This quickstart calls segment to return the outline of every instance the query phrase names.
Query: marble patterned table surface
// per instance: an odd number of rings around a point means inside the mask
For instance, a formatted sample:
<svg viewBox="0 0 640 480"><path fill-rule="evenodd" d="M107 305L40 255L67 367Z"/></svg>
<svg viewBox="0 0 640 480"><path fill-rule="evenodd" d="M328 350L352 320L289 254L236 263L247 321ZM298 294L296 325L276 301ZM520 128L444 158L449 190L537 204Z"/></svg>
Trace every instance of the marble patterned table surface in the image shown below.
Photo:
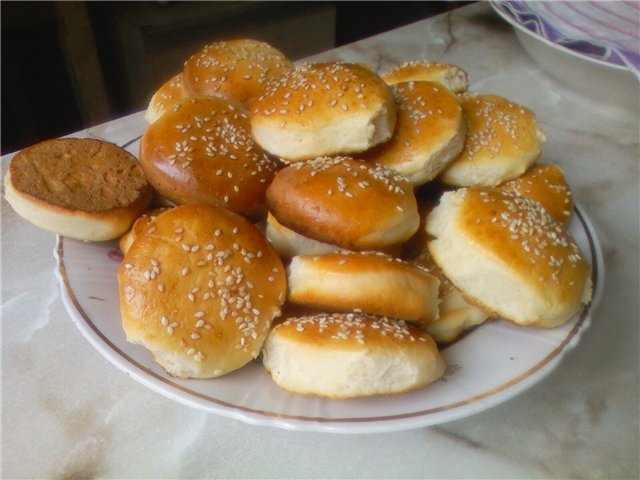
<svg viewBox="0 0 640 480"><path fill-rule="evenodd" d="M639 478L639 144L638 93L634 92L627 110L582 96L548 76L524 52L512 31L495 16L487 3L472 5L312 57L310 61L329 60L360 62L382 71L407 60L428 59L458 64L468 71L471 91L501 95L534 109L548 138L541 160L557 163L564 169L576 199L591 217L603 248L606 270L603 297L582 340L544 380L507 402L467 418L437 426L383 434L347 435L287 431L255 426L197 411L157 394L122 373L90 346L73 324L62 303L54 272L55 235L36 229L14 213L3 198L2 207L2 478L432 478ZM83 131L77 135L113 140L144 121L140 113ZM2 157L3 177L12 155Z"/></svg>

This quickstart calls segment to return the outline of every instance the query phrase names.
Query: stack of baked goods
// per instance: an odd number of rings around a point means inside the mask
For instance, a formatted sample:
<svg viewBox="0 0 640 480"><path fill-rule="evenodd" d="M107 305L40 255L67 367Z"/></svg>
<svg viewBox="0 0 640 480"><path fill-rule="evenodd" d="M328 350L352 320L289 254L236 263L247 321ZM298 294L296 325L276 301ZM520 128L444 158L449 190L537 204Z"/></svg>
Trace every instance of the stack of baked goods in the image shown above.
<svg viewBox="0 0 640 480"><path fill-rule="evenodd" d="M590 270L566 228L573 208L570 189L558 166L537 164L545 138L532 111L505 98L467 92L467 75L459 66L413 60L381 74L356 63L316 63L294 67L284 54L262 42L243 39L207 44L152 96L145 118L149 124L140 142L139 163L112 145L100 145L110 159L98 161L96 152L86 156L78 141L61 140L35 146L15 156L6 179L8 199L19 214L45 229L86 240L119 239L124 256L118 275L122 324L129 341L143 345L169 374L185 378L212 378L234 371L259 357L277 385L291 392L341 398L397 393L423 387L442 377L446 366L439 350L490 318L500 317L524 328L550 328L563 324L591 300ZM102 210L119 215L125 225L98 235ZM160 208L147 211L153 192ZM79 218L70 229L60 218Z"/></svg>

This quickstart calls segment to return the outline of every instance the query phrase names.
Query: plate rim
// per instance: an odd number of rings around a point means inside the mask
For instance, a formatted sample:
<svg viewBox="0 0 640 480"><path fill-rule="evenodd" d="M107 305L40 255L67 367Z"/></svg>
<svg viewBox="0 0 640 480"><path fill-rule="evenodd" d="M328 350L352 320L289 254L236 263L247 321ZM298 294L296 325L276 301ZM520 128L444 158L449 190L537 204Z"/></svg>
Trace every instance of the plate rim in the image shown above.
<svg viewBox="0 0 640 480"><path fill-rule="evenodd" d="M272 412L238 405L203 394L171 381L144 366L124 352L99 330L79 302L70 284L64 259L64 237L58 235L54 252L57 263L55 271L65 307L73 322L90 344L114 365L144 385L168 398L196 409L249 423L254 425L273 426L290 430L341 433L369 433L398 431L438 424L465 417L497 405L517 395L543 379L557 366L566 353L574 347L591 322L591 314L599 302L602 294L604 275L604 264L601 247L593 225L581 206L576 204L573 209L584 230L592 259L591 270L594 294L591 302L583 307L575 324L559 344L541 360L522 373L498 386L476 395L445 405L427 409L397 414L371 417L339 418L314 417ZM469 405L473 407L460 411L460 407Z"/></svg>

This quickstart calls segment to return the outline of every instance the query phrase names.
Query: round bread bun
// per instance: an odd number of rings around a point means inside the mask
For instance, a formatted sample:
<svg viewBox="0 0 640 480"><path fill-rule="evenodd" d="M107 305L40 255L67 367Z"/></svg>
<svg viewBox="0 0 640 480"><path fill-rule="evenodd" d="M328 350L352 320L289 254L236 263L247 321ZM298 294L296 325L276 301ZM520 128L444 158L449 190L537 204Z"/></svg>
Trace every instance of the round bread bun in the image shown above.
<svg viewBox="0 0 640 480"><path fill-rule="evenodd" d="M247 216L258 216L266 214L265 192L278 166L276 161L272 159L252 140L247 112L241 104L221 97L191 97L178 104L179 109L167 113L149 127L143 135L140 146L140 163L149 181L161 195L177 205L186 204L208 204L222 207Z"/></svg>
<svg viewBox="0 0 640 480"><path fill-rule="evenodd" d="M267 43L250 39L235 39L226 41L219 41L207 44L186 61L182 73L185 90L191 95L200 96L226 96L244 104L249 105L262 94L267 81L291 70L293 66L289 59L281 52Z"/></svg>
<svg viewBox="0 0 640 480"><path fill-rule="evenodd" d="M5 196L15 212L39 228L61 235L87 241L102 241L114 239L123 234L148 206L152 197L152 191L135 157L125 150L113 144L94 139L74 139L67 138L44 141L18 152L12 159L5 177Z"/></svg>
<svg viewBox="0 0 640 480"><path fill-rule="evenodd" d="M128 250L118 272L118 283L123 327L128 341L146 347L157 361L169 374L182 378L212 378L236 370L257 357L274 318L278 316L286 295L286 278L282 262L256 227L244 218L227 210L207 205L183 205L161 214L154 221L155 230L137 237Z"/></svg>
<svg viewBox="0 0 640 480"><path fill-rule="evenodd" d="M174 109L181 100L189 96L184 89L182 81L182 74L178 73L162 85L153 95L144 116L147 123L152 124L157 120L165 113Z"/></svg>
<svg viewBox="0 0 640 480"><path fill-rule="evenodd" d="M348 250L375 250L382 249L404 242L417 230L420 221L414 193L410 182L384 165L373 164L346 157L320 157L313 160L294 164L279 171L267 191L267 200L270 211L279 223L309 238L339 246Z"/></svg>
<svg viewBox="0 0 640 480"><path fill-rule="evenodd" d="M464 144L466 129L466 122L462 114L462 109L455 95L439 84L432 82L411 82L397 83L391 87L396 101L397 111L397 121L394 133L390 140L364 153L366 159L386 165L408 178L415 187L433 179L453 160L461 153Z"/></svg>
<svg viewBox="0 0 640 480"><path fill-rule="evenodd" d="M290 392L341 399L405 392L426 386L443 376L445 364L433 340L423 331L400 320L354 313L321 314L290 318L273 328L268 336L263 349L263 364L278 386Z"/></svg>
<svg viewBox="0 0 640 480"><path fill-rule="evenodd" d="M436 264L467 299L491 314L502 317L517 324L539 327L554 327L565 323L591 299L590 268L569 233L544 208L540 203L514 194L496 189L475 187L446 193L427 219L426 231L436 238L429 243L429 250Z"/></svg>
<svg viewBox="0 0 640 480"><path fill-rule="evenodd" d="M376 73L361 65L336 63L307 64L283 75L269 83L264 93L253 105L251 112L252 131L255 139L265 150L290 162L300 161L326 155L355 153L364 151L391 138L396 120L396 108L391 90Z"/></svg>
<svg viewBox="0 0 640 480"><path fill-rule="evenodd" d="M120 251L124 254L126 253L133 242L138 236L148 233L152 233L157 229L154 225L157 216L171 209L167 207L160 207L146 212L139 217L134 223L130 230L121 236L118 243Z"/></svg>
<svg viewBox="0 0 640 480"><path fill-rule="evenodd" d="M539 158L545 137L538 125L533 112L504 98L488 95L464 94L459 97L467 123L467 133L463 151L441 174L440 179L443 183L457 187L474 186L494 186L522 175Z"/></svg>
<svg viewBox="0 0 640 480"><path fill-rule="evenodd" d="M269 212L267 218L266 228L265 233L267 238L276 251L281 257L288 258L292 258L298 255L310 254L314 255L335 252L344 250L340 247L308 238L286 227L278 222L273 215Z"/></svg>
<svg viewBox="0 0 640 480"><path fill-rule="evenodd" d="M378 252L342 252L319 255L295 256L287 268L288 288L288 299L291 303L304 305L324 310L351 310L403 319L420 324L428 324L438 318L438 296L439 280L417 266Z"/></svg>
<svg viewBox="0 0 640 480"><path fill-rule="evenodd" d="M536 164L531 167L520 177L500 185L499 188L539 202L544 206L551 216L566 226L570 222L573 205L571 189L567 183L563 171L556 165Z"/></svg>
<svg viewBox="0 0 640 480"><path fill-rule="evenodd" d="M422 60L416 61L409 61L386 72L381 75L384 81L390 85L411 81L427 81L436 82L441 84L454 93L465 93L468 87L467 75L465 71L459 67L455 65Z"/></svg>

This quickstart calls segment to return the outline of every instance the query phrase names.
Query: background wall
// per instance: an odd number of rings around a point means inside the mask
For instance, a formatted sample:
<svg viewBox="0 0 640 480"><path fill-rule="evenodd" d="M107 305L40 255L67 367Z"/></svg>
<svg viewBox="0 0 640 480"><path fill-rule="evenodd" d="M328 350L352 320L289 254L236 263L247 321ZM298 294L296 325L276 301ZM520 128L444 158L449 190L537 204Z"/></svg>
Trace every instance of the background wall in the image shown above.
<svg viewBox="0 0 640 480"><path fill-rule="evenodd" d="M244 36L263 40L273 45L295 60L455 8L468 2L126 2L17 2L1 1L2 127L0 142L3 155L45 139L58 136L144 109L154 91L167 79L180 70L185 59L208 41Z"/></svg>

